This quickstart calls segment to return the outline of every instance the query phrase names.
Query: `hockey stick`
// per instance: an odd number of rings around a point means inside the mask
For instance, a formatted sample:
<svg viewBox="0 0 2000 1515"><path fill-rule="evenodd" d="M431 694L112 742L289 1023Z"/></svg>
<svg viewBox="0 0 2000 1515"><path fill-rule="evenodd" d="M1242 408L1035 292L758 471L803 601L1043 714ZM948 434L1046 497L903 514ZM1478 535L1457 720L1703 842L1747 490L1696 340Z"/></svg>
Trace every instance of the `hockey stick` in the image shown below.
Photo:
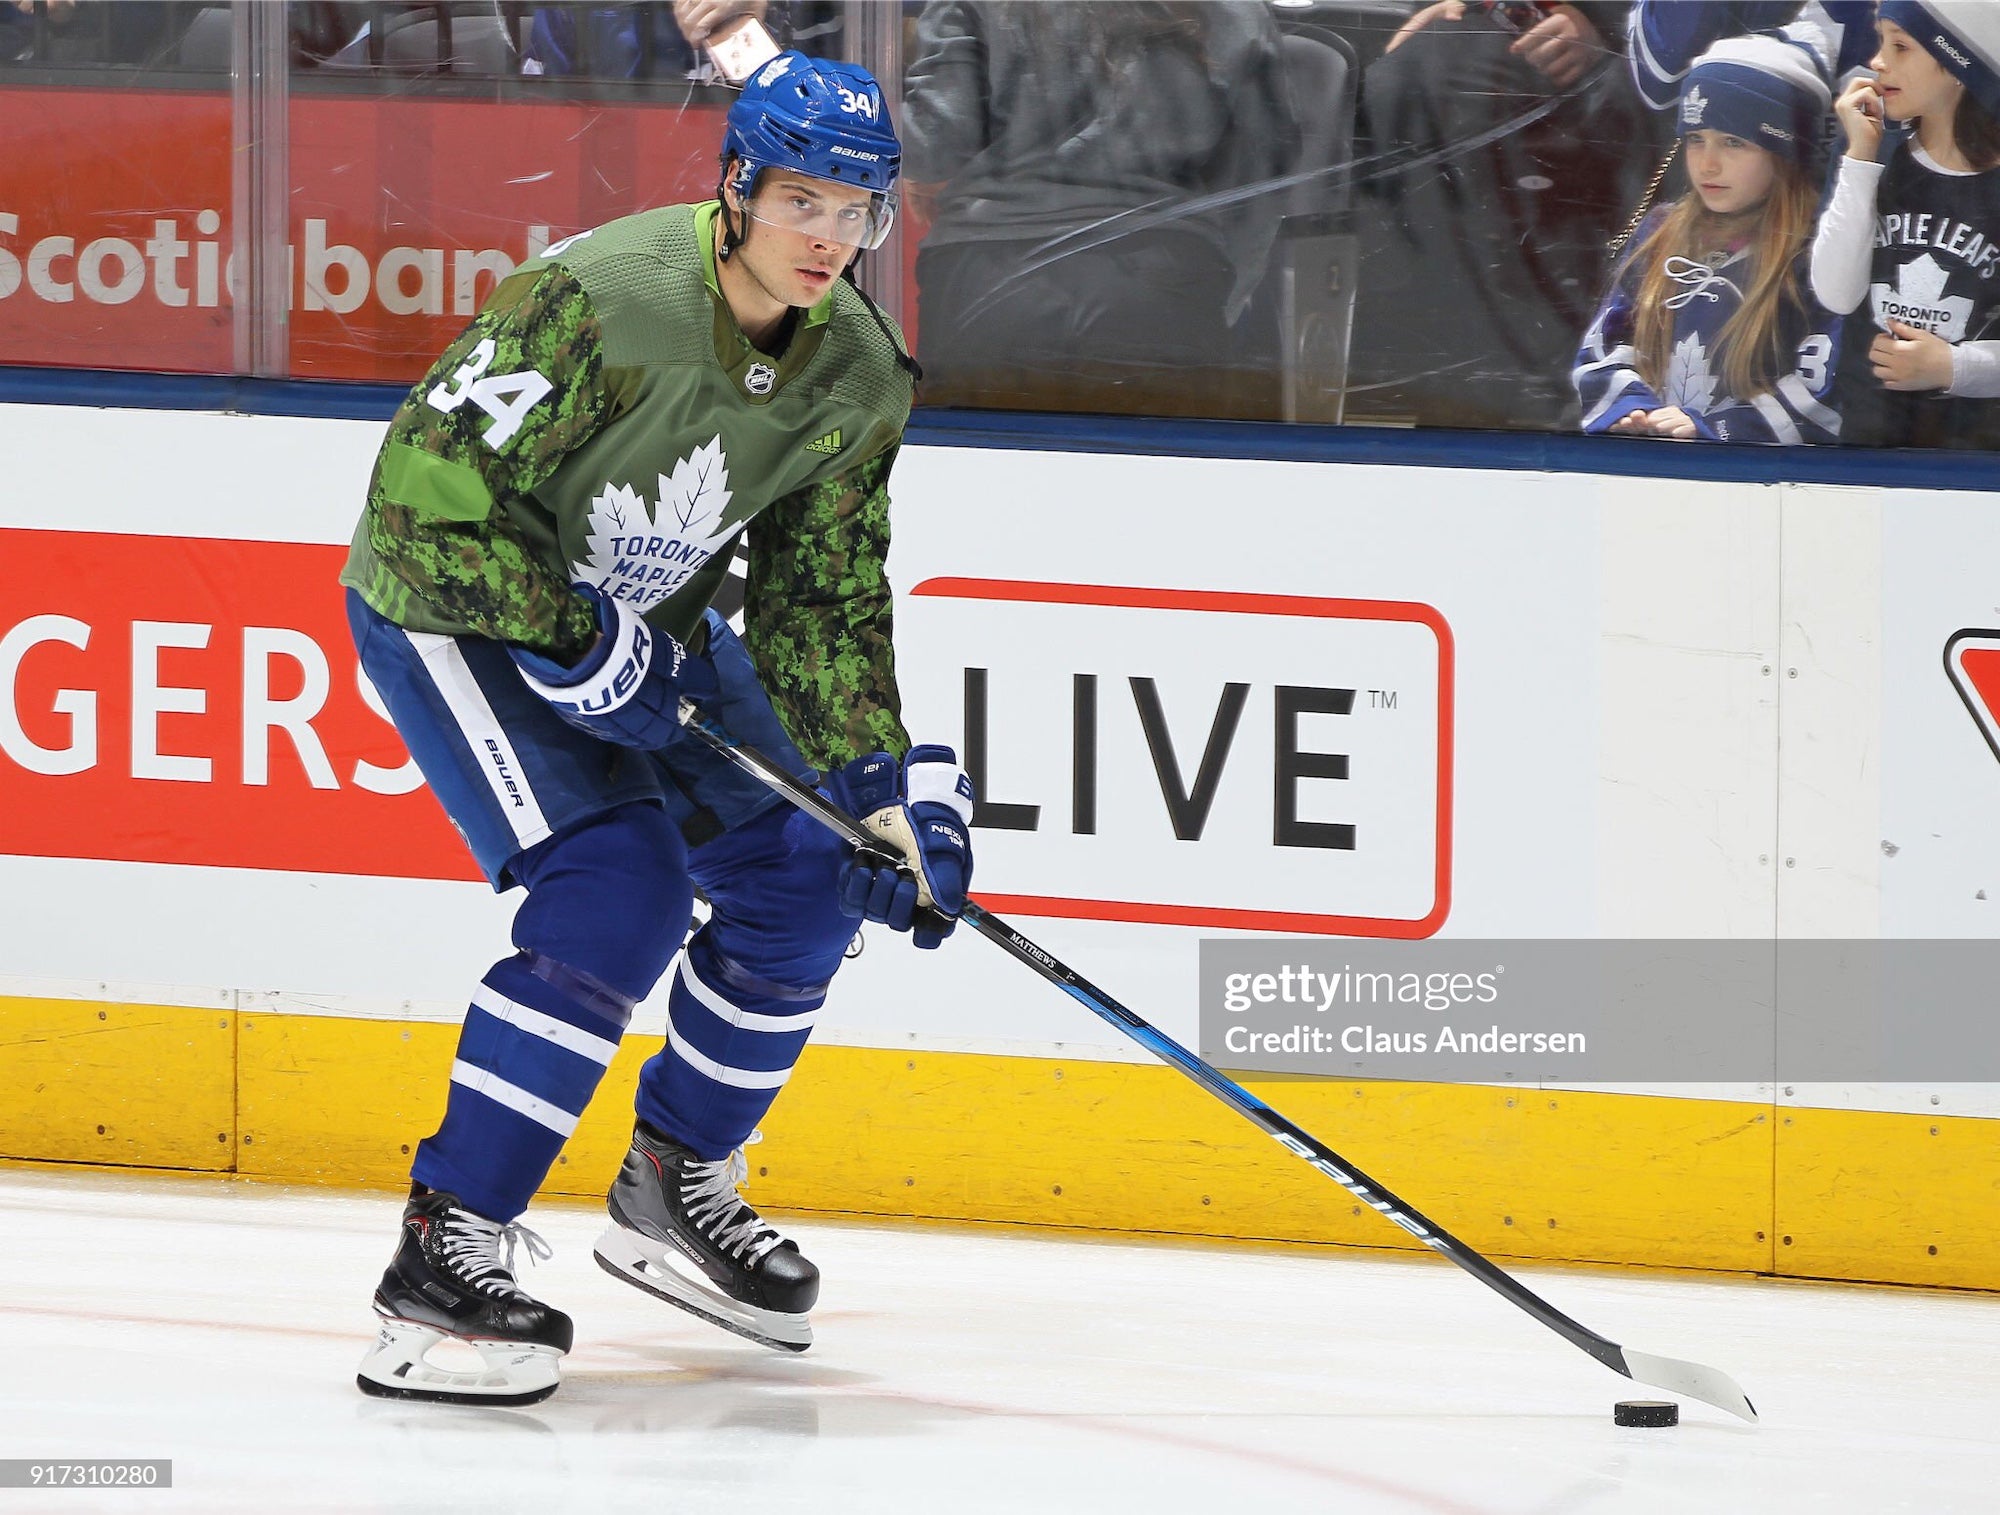
<svg viewBox="0 0 2000 1515"><path fill-rule="evenodd" d="M1624 1348L1567 1317L1502 1269L1441 1228L1301 1128L1089 982L976 902L969 902L958 919L1011 954L1115 1028L1185 1074L1324 1175L1599 1362L1631 1380L1692 1398L1754 1422L1757 1412L1738 1385L1719 1369ZM862 850L882 856L881 844L859 822L756 750L740 743L685 699L679 709L683 729Z"/></svg>

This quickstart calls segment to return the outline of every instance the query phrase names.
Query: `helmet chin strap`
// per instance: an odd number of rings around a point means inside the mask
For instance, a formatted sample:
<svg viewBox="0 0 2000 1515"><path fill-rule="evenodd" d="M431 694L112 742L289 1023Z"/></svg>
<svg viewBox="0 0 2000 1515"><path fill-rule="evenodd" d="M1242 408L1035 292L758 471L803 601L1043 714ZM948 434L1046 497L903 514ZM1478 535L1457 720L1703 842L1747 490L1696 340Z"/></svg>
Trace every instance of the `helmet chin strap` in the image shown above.
<svg viewBox="0 0 2000 1515"><path fill-rule="evenodd" d="M717 253L718 260L726 262L747 235L747 204L741 227L732 218L728 195L729 179L728 167L726 162L718 184L717 193L723 230L722 238Z"/></svg>
<svg viewBox="0 0 2000 1515"><path fill-rule="evenodd" d="M854 290L884 336L889 342L898 365L908 374L913 382L921 382L924 370L913 355L902 346L882 311L856 280L854 270L860 259L858 254L843 271L843 276Z"/></svg>

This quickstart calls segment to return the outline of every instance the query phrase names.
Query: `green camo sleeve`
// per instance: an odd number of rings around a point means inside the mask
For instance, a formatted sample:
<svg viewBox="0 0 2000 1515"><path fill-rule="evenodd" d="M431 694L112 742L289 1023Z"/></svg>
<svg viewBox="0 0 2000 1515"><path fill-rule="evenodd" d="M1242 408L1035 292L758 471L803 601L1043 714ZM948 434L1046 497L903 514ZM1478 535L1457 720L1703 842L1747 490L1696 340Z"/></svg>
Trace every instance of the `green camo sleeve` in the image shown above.
<svg viewBox="0 0 2000 1515"><path fill-rule="evenodd" d="M887 481L898 449L894 445L837 477L782 498L752 522L745 612L746 642L783 724L808 761L824 771L871 751L904 754L911 742L901 720L892 643L893 602L885 565L890 537Z"/></svg>
<svg viewBox="0 0 2000 1515"><path fill-rule="evenodd" d="M565 455L611 418L613 405L604 381L601 330L587 293L562 266L507 279L392 418L371 484L366 529L376 568L366 596L387 614L414 605L471 631L567 659L585 650L596 634L591 609L570 587L563 572L525 539L508 503L546 481Z"/></svg>

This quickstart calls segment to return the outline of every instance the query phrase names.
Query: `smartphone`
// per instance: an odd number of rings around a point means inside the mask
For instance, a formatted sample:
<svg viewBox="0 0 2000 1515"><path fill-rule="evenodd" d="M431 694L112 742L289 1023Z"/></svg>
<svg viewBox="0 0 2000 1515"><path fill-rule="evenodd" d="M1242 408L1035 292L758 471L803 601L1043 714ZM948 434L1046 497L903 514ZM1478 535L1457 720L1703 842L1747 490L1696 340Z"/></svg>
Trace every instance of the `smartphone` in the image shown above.
<svg viewBox="0 0 2000 1515"><path fill-rule="evenodd" d="M758 69L778 55L781 49L766 27L754 16L744 15L724 24L708 37L705 46L719 73L728 83L740 85Z"/></svg>
<svg viewBox="0 0 2000 1515"><path fill-rule="evenodd" d="M1549 14L1553 7L1542 0L1485 0L1484 9L1507 29L1523 33L1531 30Z"/></svg>

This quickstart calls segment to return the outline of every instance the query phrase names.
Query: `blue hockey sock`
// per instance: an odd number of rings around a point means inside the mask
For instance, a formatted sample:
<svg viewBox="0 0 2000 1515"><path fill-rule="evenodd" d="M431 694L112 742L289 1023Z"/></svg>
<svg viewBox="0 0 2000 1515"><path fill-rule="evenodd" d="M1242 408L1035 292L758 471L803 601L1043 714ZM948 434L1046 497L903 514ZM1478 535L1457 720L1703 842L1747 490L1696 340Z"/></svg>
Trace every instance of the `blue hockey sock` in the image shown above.
<svg viewBox="0 0 2000 1515"><path fill-rule="evenodd" d="M668 1006L667 1046L641 1070L636 1110L641 1118L706 1161L721 1159L743 1143L773 1102L804 1047L829 986L791 987L761 978L713 947L710 928L703 928L682 955L674 973Z"/></svg>
<svg viewBox="0 0 2000 1515"><path fill-rule="evenodd" d="M591 1098L629 1022L634 1000L591 976L537 952L525 950L494 965L475 994L459 1042L445 1118L438 1132L419 1145L411 1176L425 1186L454 1193L471 1210L492 1220L510 1222L526 1208Z"/></svg>

